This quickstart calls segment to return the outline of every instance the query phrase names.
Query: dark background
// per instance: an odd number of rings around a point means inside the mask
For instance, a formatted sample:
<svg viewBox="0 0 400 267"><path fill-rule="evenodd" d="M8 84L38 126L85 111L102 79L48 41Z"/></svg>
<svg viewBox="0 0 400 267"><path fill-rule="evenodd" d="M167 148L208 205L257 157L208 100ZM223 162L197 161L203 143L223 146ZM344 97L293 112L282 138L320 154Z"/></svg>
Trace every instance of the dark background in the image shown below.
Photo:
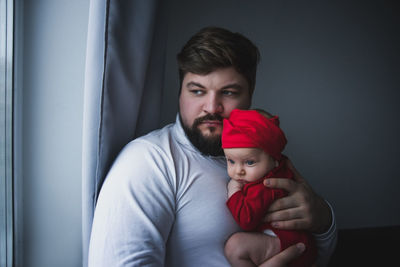
<svg viewBox="0 0 400 267"><path fill-rule="evenodd" d="M224 27L247 35L260 49L262 59L259 67L255 94L253 98L253 107L261 107L280 116L281 126L286 133L289 141L285 151L298 169L318 193L327 199L334 207L339 229L379 227L400 225L400 185L398 169L400 141L399 108L400 70L400 9L397 1L227 1L194 1L172 0L169 9L169 14L166 79L163 110L163 124L174 121L177 110L178 78L175 56L189 37L203 27L211 25Z"/></svg>

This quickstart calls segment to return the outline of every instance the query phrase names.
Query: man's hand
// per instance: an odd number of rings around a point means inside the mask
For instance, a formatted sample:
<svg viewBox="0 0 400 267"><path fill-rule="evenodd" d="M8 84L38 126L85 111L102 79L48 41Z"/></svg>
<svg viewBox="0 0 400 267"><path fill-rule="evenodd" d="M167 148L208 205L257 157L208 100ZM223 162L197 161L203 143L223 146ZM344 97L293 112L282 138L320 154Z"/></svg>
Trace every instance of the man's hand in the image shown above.
<svg viewBox="0 0 400 267"><path fill-rule="evenodd" d="M228 183L227 187L228 193L228 198L229 198L235 193L238 191L242 190L244 184L237 181L233 179L231 179Z"/></svg>
<svg viewBox="0 0 400 267"><path fill-rule="evenodd" d="M298 257L304 252L305 248L304 244L302 243L298 243L298 244L290 246L281 252L272 257L260 265L259 267L283 267L288 266L290 262Z"/></svg>
<svg viewBox="0 0 400 267"><path fill-rule="evenodd" d="M266 221L271 223L273 227L281 229L294 230L307 230L316 233L323 233L327 231L332 222L331 212L329 207L325 201L313 191L311 187L294 167L289 159L287 167L294 173L294 180L279 178L272 178L264 180L264 185L271 188L278 188L286 190L289 195L277 200L272 203L265 218Z"/></svg>

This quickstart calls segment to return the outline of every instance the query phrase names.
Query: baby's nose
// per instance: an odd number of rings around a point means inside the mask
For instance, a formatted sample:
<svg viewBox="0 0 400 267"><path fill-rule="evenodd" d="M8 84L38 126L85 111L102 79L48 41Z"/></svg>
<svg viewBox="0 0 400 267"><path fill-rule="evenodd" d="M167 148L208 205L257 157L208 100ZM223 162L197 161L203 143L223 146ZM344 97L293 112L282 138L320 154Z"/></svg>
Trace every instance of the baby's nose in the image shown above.
<svg viewBox="0 0 400 267"><path fill-rule="evenodd" d="M238 174L242 176L243 174L244 176L245 172L243 168L239 168L238 173Z"/></svg>

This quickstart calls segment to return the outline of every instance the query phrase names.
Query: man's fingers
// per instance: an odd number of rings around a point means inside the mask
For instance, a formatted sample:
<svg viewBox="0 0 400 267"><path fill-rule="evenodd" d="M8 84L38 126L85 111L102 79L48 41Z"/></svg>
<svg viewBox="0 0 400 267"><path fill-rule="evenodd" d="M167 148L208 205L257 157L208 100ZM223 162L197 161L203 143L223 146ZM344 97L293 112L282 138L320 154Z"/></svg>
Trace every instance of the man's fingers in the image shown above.
<svg viewBox="0 0 400 267"><path fill-rule="evenodd" d="M296 220L280 221L275 221L270 224L275 228L283 230L298 230L305 229L307 228L309 224L306 220L302 219L294 219Z"/></svg>
<svg viewBox="0 0 400 267"><path fill-rule="evenodd" d="M289 247L283 251L279 253L262 264L261 263L260 267L283 267L287 266L290 262L298 257L303 253L305 249L305 245L303 243L299 243Z"/></svg>
<svg viewBox="0 0 400 267"><path fill-rule="evenodd" d="M298 219L302 219L303 217L303 213L301 209L302 208L293 208L289 209L286 209L267 213L266 217L266 221L269 222L280 221L284 221Z"/></svg>
<svg viewBox="0 0 400 267"><path fill-rule="evenodd" d="M298 207L298 203L297 203L295 198L291 197L284 197L274 201L269 207L268 209L268 213L269 213L281 210L293 208Z"/></svg>
<svg viewBox="0 0 400 267"><path fill-rule="evenodd" d="M291 192L295 191L297 184L296 182L286 178L269 178L264 180L264 185L270 188L281 189L283 189L290 193Z"/></svg>

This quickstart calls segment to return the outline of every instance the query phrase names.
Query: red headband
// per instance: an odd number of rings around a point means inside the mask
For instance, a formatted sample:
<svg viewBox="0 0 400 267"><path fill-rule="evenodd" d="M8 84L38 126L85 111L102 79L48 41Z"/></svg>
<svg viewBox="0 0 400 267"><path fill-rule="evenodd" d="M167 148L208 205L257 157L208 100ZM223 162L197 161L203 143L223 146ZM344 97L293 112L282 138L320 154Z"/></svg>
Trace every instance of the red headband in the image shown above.
<svg viewBox="0 0 400 267"><path fill-rule="evenodd" d="M260 148L277 160L281 159L281 154L287 142L285 135L279 127L279 118L276 116L270 119L265 117L255 110L240 110L236 109L231 112L229 119L223 119L222 148L236 148L251 147Z"/></svg>

